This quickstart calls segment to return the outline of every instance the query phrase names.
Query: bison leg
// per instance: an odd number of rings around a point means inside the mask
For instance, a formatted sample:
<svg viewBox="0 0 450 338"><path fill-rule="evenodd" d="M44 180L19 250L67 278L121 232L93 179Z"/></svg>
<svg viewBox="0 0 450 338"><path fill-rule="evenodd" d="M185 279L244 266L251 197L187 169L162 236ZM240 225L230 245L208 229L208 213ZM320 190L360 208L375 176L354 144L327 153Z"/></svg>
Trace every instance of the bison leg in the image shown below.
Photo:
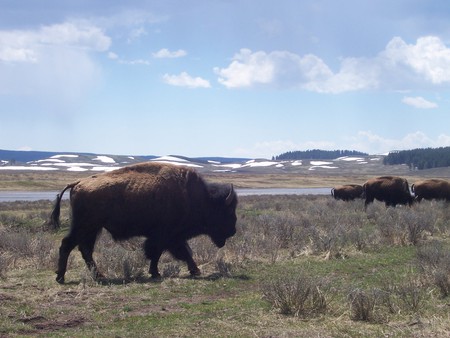
<svg viewBox="0 0 450 338"><path fill-rule="evenodd" d="M70 233L69 235L65 237L62 241L59 251L58 269L56 273L57 273L56 281L61 284L65 283L64 282L64 277L67 267L67 263L70 252L74 249L77 244L74 238Z"/></svg>
<svg viewBox="0 0 450 338"><path fill-rule="evenodd" d="M366 198L364 208L365 206L365 210L367 210L367 206L371 203L373 203L374 199L372 198Z"/></svg>
<svg viewBox="0 0 450 338"><path fill-rule="evenodd" d="M93 252L97 236L97 233L93 233L88 236L83 237L83 242L79 244L79 251L80 251L85 262L88 268L92 273L92 274L95 279L99 278L103 278L103 275L99 272L96 264L93 258Z"/></svg>
<svg viewBox="0 0 450 338"><path fill-rule="evenodd" d="M175 258L186 262L191 275L193 276L200 275L201 273L195 262L192 257L192 250L186 241L179 243L177 243L169 248L169 251Z"/></svg>
<svg viewBox="0 0 450 338"><path fill-rule="evenodd" d="M157 278L161 277L161 276L158 269L158 263L163 251L163 250L153 243L148 239L147 239L144 244L144 249L146 257L150 260L149 274L150 273L152 277L153 278Z"/></svg>

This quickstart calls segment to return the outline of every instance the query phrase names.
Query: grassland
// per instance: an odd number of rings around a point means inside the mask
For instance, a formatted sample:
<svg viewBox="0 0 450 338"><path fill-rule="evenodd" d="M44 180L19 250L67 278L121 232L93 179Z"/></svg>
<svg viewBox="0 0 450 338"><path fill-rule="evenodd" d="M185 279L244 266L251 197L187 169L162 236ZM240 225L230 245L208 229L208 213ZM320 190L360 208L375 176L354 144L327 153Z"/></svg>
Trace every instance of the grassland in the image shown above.
<svg viewBox="0 0 450 338"><path fill-rule="evenodd" d="M142 255L140 239L115 244L105 232L97 242L95 257L106 278L94 281L77 251L72 252L65 285L56 284L54 271L60 241L67 231L69 215L68 205L65 201L62 212L63 228L57 232L50 231L45 225L51 206L50 201L0 203L0 337L44 336L49 337L212 337L381 337L447 337L450 333L450 256L449 252L450 208L444 202L425 202L411 207L386 208L380 203L374 203L365 211L361 200L347 203L333 200L330 196L241 196L238 212L238 233L219 251L207 238L198 238L190 242L203 276L191 279L185 266L164 255L160 269L164 277L156 282L147 275L147 263ZM235 184L245 186L245 180L236 178Z"/></svg>
<svg viewBox="0 0 450 338"><path fill-rule="evenodd" d="M365 212L362 200L347 203L333 200L330 196L241 196L238 211L238 232L223 249L217 250L206 237L194 239L191 244L196 259L203 273L200 278L190 279L186 267L168 256L163 256L161 268L164 278L157 281L150 279L146 271L148 264L142 254L140 239L116 244L105 232L97 243L95 257L105 276L103 280L94 280L86 269L78 251L72 252L65 285L56 284L54 273L60 242L68 229L69 209L66 201L62 209L63 228L56 233L48 229L46 223L51 207L51 201L0 203L0 337L48 336L53 337L133 337L137 336L184 337L362 337L446 337L450 335L450 208L443 202L424 202L411 207L386 208L380 203L374 203ZM232 183L239 188L271 188L324 187L347 183L362 183L376 173L352 170L341 174L314 172L301 175L297 173L224 174L214 173L204 175L210 181ZM0 190L61 190L67 183L89 174L62 172L2 172L0 176ZM430 172L395 172L413 182L423 177L446 177L448 169Z"/></svg>

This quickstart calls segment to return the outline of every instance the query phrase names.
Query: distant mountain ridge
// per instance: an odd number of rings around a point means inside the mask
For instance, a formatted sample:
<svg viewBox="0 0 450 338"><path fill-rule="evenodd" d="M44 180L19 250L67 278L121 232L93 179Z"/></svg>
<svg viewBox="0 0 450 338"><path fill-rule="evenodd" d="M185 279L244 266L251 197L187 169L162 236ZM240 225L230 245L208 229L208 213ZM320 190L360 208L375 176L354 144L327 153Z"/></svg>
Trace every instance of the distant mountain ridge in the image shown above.
<svg viewBox="0 0 450 338"><path fill-rule="evenodd" d="M192 167L203 173L258 173L272 174L287 173L305 175L311 175L324 173L328 175L356 174L379 175L401 175L410 174L416 168L411 168L410 165L401 163L389 165L383 164L387 154L372 155L362 154L358 156L340 156L336 158L328 159L270 159L230 158L217 156L192 158L184 156L174 155L163 156L149 155L136 156L67 152L0 150L0 172L23 171L60 171L83 172L102 172L114 170L124 166L147 161ZM434 171L429 173L442 177L450 175L450 171L445 167L438 172Z"/></svg>
<svg viewBox="0 0 450 338"><path fill-rule="evenodd" d="M5 165L7 161L10 164L25 164L29 162L43 160L41 159L49 158L63 154L68 155L76 155L84 157L106 156L115 157L122 157L133 158L140 162L154 159L160 157L155 155L123 155L101 154L82 152L65 152L43 151L8 150L0 149L0 159ZM179 158L183 158L187 160L191 160L193 159L202 162L215 161L223 163L229 163L239 161L247 161L251 158L232 158L212 156L213 157L197 157L191 158L183 156L176 156Z"/></svg>
<svg viewBox="0 0 450 338"><path fill-rule="evenodd" d="M201 172L208 173L225 173L229 172L248 173L287 173L310 174L324 172L332 173L345 172L360 172L361 170L370 172L381 171L383 156L344 156L330 160L277 160L221 157L216 156L191 158L184 156L173 155L163 156L147 155L137 156L66 152L34 151L22 151L0 150L0 171L61 171L84 172L99 172L110 171L128 165L147 161L192 167ZM403 171L404 166L397 166Z"/></svg>
<svg viewBox="0 0 450 338"><path fill-rule="evenodd" d="M97 171L105 171L136 163L151 161L179 164L201 168L208 168L215 165L231 165L233 168L235 163L245 163L252 159L246 158L231 158L214 156L193 158L175 155L164 156L148 155L119 155L73 152L32 151L26 151L4 150L0 149L0 169L7 170L59 170L80 171L90 170Z"/></svg>

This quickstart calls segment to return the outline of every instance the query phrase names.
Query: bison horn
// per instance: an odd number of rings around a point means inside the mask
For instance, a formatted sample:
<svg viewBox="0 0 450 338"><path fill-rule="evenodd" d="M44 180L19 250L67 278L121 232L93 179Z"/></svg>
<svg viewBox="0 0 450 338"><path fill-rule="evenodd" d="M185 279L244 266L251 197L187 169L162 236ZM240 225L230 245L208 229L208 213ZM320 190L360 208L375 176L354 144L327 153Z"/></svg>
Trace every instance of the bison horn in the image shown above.
<svg viewBox="0 0 450 338"><path fill-rule="evenodd" d="M228 195L225 200L225 203L228 207L233 202L234 198L234 189L233 184L230 184L230 191Z"/></svg>

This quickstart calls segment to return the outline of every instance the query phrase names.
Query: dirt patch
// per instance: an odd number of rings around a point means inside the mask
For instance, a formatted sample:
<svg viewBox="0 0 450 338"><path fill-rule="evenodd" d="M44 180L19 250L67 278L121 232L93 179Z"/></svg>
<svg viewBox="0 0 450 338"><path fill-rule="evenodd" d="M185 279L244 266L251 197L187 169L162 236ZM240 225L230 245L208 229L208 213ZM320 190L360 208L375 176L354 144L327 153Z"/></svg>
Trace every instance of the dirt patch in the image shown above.
<svg viewBox="0 0 450 338"><path fill-rule="evenodd" d="M16 297L2 293L0 293L0 303L6 301L13 301L17 298Z"/></svg>
<svg viewBox="0 0 450 338"><path fill-rule="evenodd" d="M48 319L42 316L37 316L33 317L28 317L17 320L23 323L28 324L33 327L35 331L29 333L47 333L57 331L62 329L71 328L77 327L84 324L87 320L83 317L75 317L71 316L68 318Z"/></svg>

